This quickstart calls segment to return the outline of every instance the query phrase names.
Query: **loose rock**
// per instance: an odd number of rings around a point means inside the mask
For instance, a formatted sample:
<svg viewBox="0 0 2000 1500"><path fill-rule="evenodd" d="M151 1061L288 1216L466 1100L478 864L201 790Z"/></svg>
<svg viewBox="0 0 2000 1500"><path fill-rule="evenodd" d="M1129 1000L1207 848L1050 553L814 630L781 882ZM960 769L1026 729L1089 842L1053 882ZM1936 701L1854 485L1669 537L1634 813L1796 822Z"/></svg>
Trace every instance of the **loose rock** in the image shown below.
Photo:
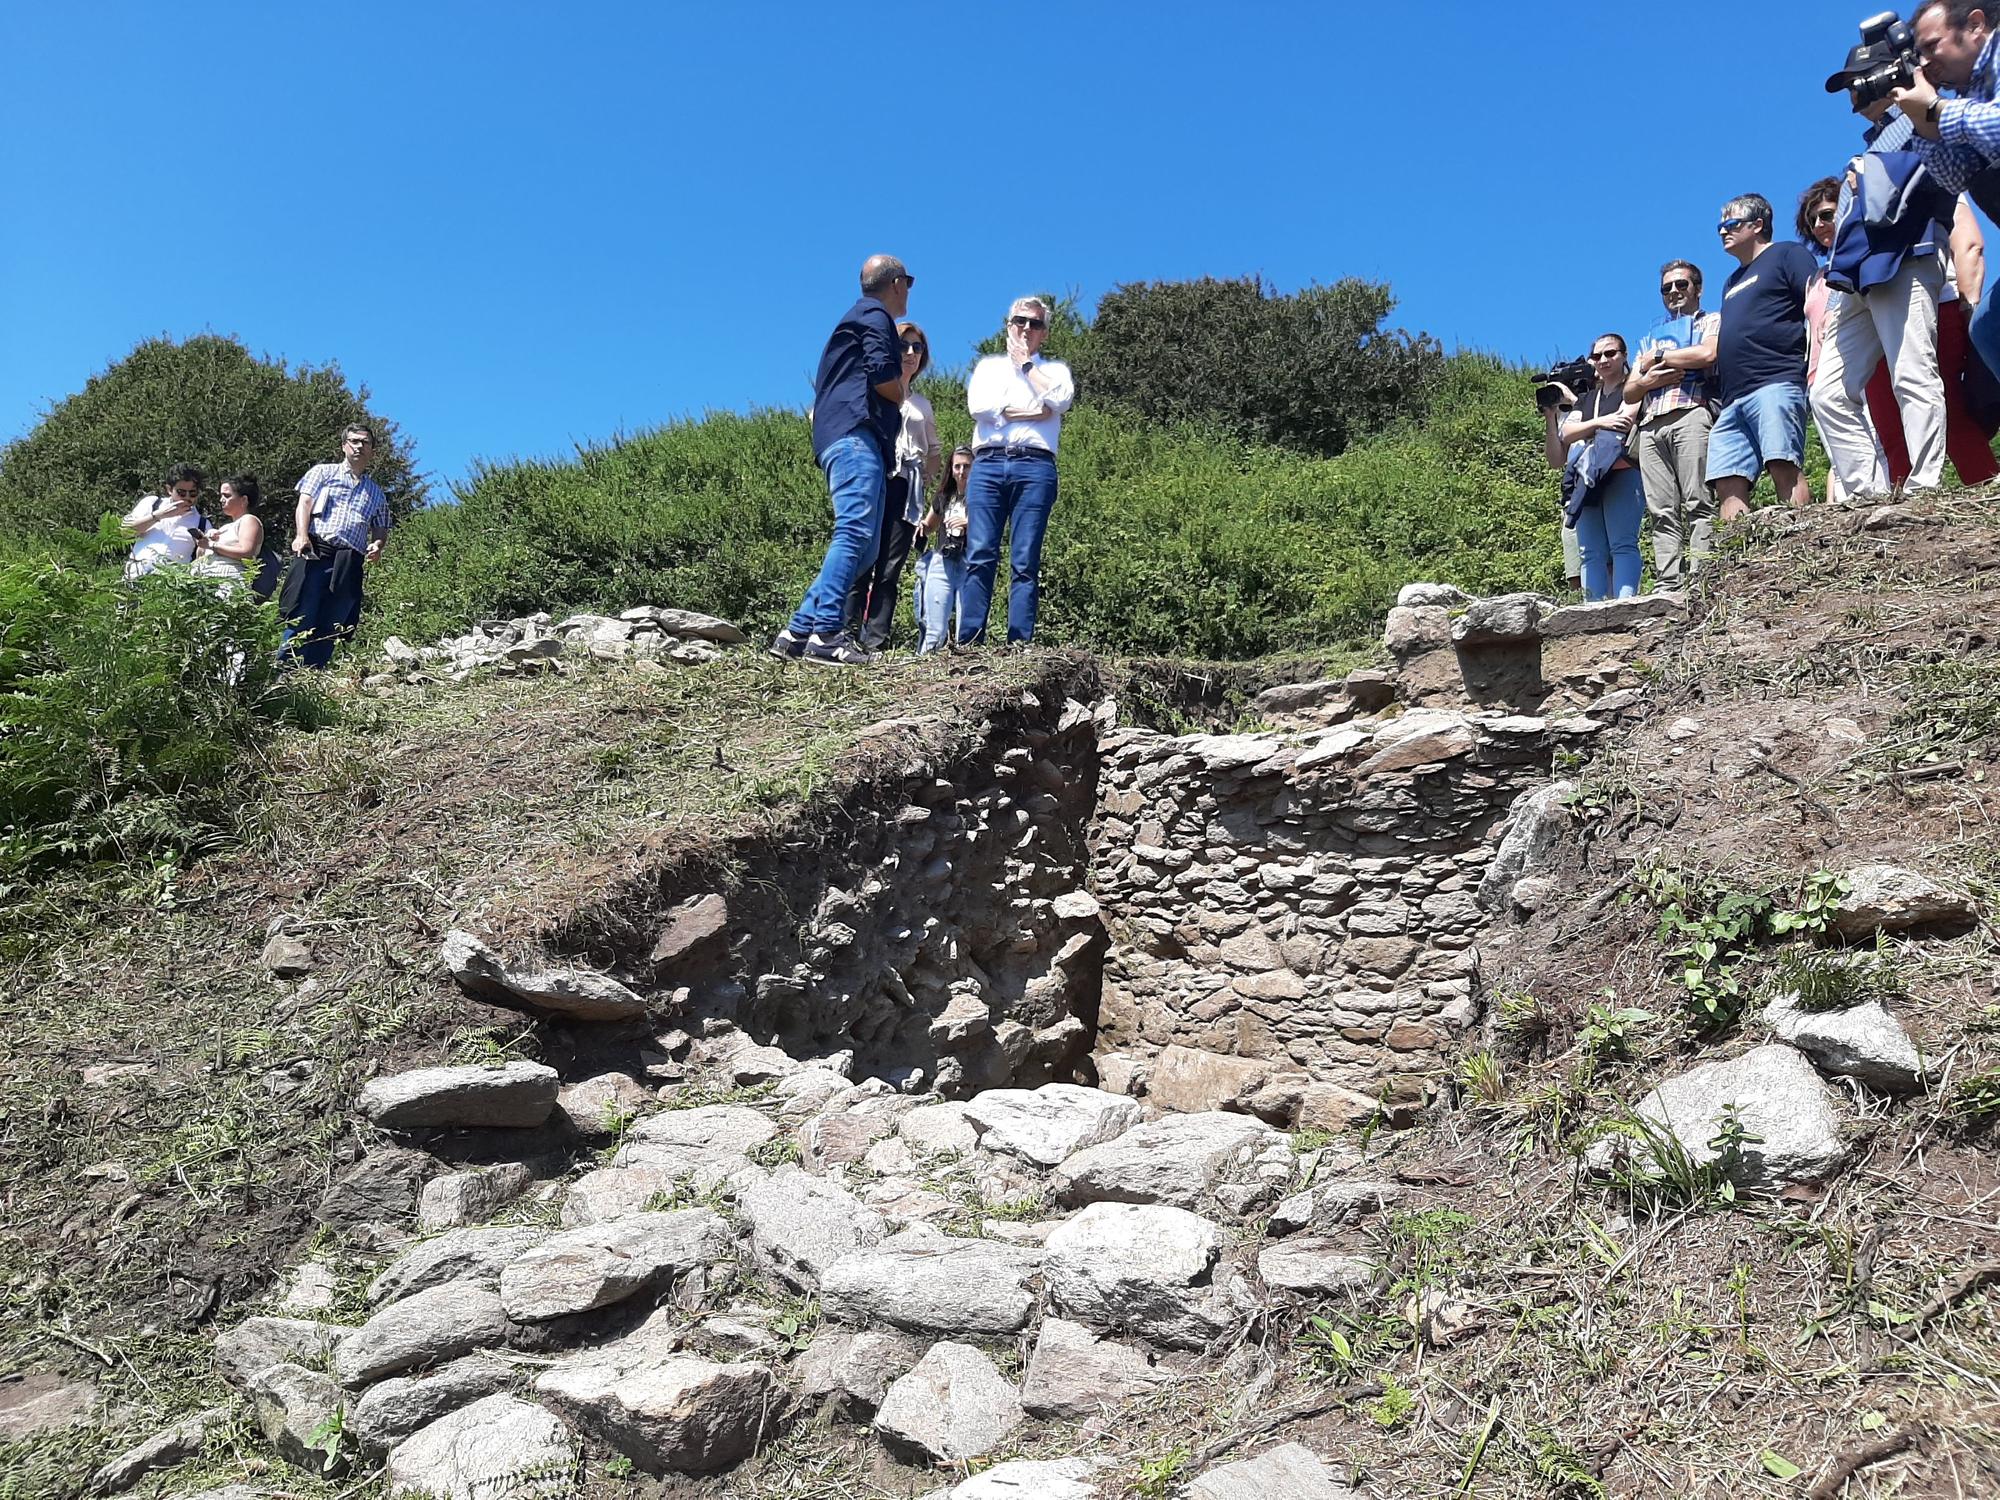
<svg viewBox="0 0 2000 1500"><path fill-rule="evenodd" d="M1188 1500L1358 1500L1353 1491L1336 1482L1324 1463L1302 1444L1291 1443L1251 1458L1214 1467L1195 1479L1188 1488Z"/></svg>
<svg viewBox="0 0 2000 1500"><path fill-rule="evenodd" d="M322 1434L345 1407L346 1395L329 1377L293 1364L279 1364L266 1367L253 1379L251 1391L252 1413L260 1431L281 1457L292 1464L321 1473L338 1471L328 1465L328 1455L316 1446L315 1434Z"/></svg>
<svg viewBox="0 0 2000 1500"><path fill-rule="evenodd" d="M1842 1010L1818 1012L1803 1009L1792 996L1784 995L1767 1007L1763 1019L1777 1038L1803 1051L1823 1073L1849 1077L1888 1093L1912 1093L1925 1087L1934 1069L1927 1065L1906 1029L1876 1000Z"/></svg>
<svg viewBox="0 0 2000 1500"><path fill-rule="evenodd" d="M1060 1201L1077 1205L1103 1201L1169 1205L1194 1210L1208 1205L1222 1185L1250 1185L1266 1203L1277 1194L1292 1172L1293 1155L1288 1137L1252 1116L1214 1111L1167 1116L1135 1127L1114 1140L1085 1148L1063 1161L1051 1180Z"/></svg>
<svg viewBox="0 0 2000 1500"><path fill-rule="evenodd" d="M1155 1368L1144 1353L1098 1337L1084 1326L1052 1316L1044 1319L1025 1373L1021 1399L1024 1409L1034 1416L1046 1418L1082 1418L1151 1392L1170 1379L1168 1374Z"/></svg>
<svg viewBox="0 0 2000 1500"><path fill-rule="evenodd" d="M434 1500L561 1500L576 1493L575 1472L579 1454L574 1436L556 1416L541 1407L509 1395L495 1394L466 1406L426 1426L390 1451L387 1467L391 1496L424 1495Z"/></svg>
<svg viewBox="0 0 2000 1500"><path fill-rule="evenodd" d="M492 949L469 933L454 929L446 935L439 957L460 987L481 1000L537 1014L583 1021L614 1021L643 1020L647 1012L644 1000L616 979L591 971L560 969L540 971L508 967Z"/></svg>
<svg viewBox="0 0 2000 1500"><path fill-rule="evenodd" d="M434 1372L419 1377L395 1377L371 1386L356 1400L346 1419L344 1431L365 1454L382 1454L427 1425L475 1401L510 1388L515 1372L514 1366L488 1353L476 1353L446 1364Z"/></svg>
<svg viewBox="0 0 2000 1500"><path fill-rule="evenodd" d="M685 1355L656 1356L630 1365L618 1359L615 1346L604 1351L589 1351L547 1371L536 1381L536 1390L587 1431L619 1450L648 1472L707 1473L726 1468L749 1456L771 1420L772 1372L758 1363L721 1364Z"/></svg>
<svg viewBox="0 0 2000 1500"><path fill-rule="evenodd" d="M415 1245L388 1265L369 1286L369 1301L382 1304L436 1286L465 1281L496 1288L501 1269L548 1237L548 1231L539 1228L480 1226L451 1231Z"/></svg>
<svg viewBox="0 0 2000 1500"><path fill-rule="evenodd" d="M218 1371L229 1384L247 1391L261 1370L280 1363L293 1363L312 1368L325 1368L354 1330L338 1325L293 1318L254 1316L217 1336L213 1352Z"/></svg>
<svg viewBox="0 0 2000 1500"><path fill-rule="evenodd" d="M911 1371L890 1385L873 1421L876 1433L893 1446L913 1450L932 1462L964 1462L992 1451L1026 1420L1016 1392L984 1354L968 1345L940 1341Z"/></svg>
<svg viewBox="0 0 2000 1500"><path fill-rule="evenodd" d="M1367 1258L1342 1252L1335 1241L1319 1238L1300 1238L1267 1245L1258 1255L1258 1272L1268 1286L1284 1292L1321 1295L1367 1287L1374 1281L1375 1267Z"/></svg>
<svg viewBox="0 0 2000 1500"><path fill-rule="evenodd" d="M457 1282L425 1289L388 1305L346 1336L332 1356L332 1373L341 1385L354 1389L401 1371L453 1359L472 1351L504 1344L511 1330L500 1300L491 1288L472 1282Z"/></svg>
<svg viewBox="0 0 2000 1500"><path fill-rule="evenodd" d="M1233 1297L1210 1282L1210 1273L1221 1247L1221 1233L1215 1224L1176 1207L1099 1202L1083 1209L1049 1235L1045 1268L1051 1302L1071 1317L1099 1328L1128 1332L1165 1347L1201 1348L1229 1331L1243 1314Z"/></svg>
<svg viewBox="0 0 2000 1500"><path fill-rule="evenodd" d="M882 1216L834 1181L810 1176L795 1167L782 1167L767 1180L746 1185L739 1194L736 1208L749 1228L749 1249L755 1262L804 1293L817 1293L824 1270L840 1258L874 1247L889 1233Z"/></svg>
<svg viewBox="0 0 2000 1500"><path fill-rule="evenodd" d="M1962 929L1977 919L1976 907L1966 895L1944 888L1924 875L1894 865L1876 864L1847 871L1848 891L1839 897L1833 916L1834 930L1847 939L1865 938L1877 931L1900 931L1923 927Z"/></svg>
<svg viewBox="0 0 2000 1500"><path fill-rule="evenodd" d="M698 1208L669 1212L642 1213L557 1233L503 1268L499 1280L500 1303L507 1316L518 1322L541 1322L610 1305L681 1272L719 1260L728 1253L728 1232L721 1218L711 1210Z"/></svg>
<svg viewBox="0 0 2000 1500"><path fill-rule="evenodd" d="M356 1100L356 1111L383 1129L396 1130L461 1127L534 1127L543 1124L554 1107L558 1086L556 1070L541 1064L517 1060L500 1066L460 1066L420 1069L369 1081Z"/></svg>
<svg viewBox="0 0 2000 1500"><path fill-rule="evenodd" d="M1132 1099L1073 1084L1052 1083L1035 1090L1001 1089L979 1094L964 1105L964 1118L980 1133L979 1144L983 1149L1010 1153L1042 1166L1054 1166L1079 1150L1114 1138L1139 1122L1140 1108Z"/></svg>
<svg viewBox="0 0 2000 1500"><path fill-rule="evenodd" d="M912 1369L928 1347L909 1335L875 1330L853 1333L831 1330L823 1332L791 1368L802 1393L814 1402L833 1398L843 1415L863 1420L880 1405L890 1383Z"/></svg>
<svg viewBox="0 0 2000 1500"><path fill-rule="evenodd" d="M531 1186L535 1176L524 1163L506 1162L444 1175L425 1184L418 1201L418 1229L426 1233L484 1223Z"/></svg>
<svg viewBox="0 0 2000 1500"><path fill-rule="evenodd" d="M883 1322L908 1331L944 1336L972 1334L999 1335L1016 1333L1027 1325L1036 1297L1031 1285L1042 1262L1041 1251L987 1241L949 1238L929 1229L913 1228L885 1240L877 1249L837 1260L822 1275L822 1299L829 1313L852 1322Z"/></svg>

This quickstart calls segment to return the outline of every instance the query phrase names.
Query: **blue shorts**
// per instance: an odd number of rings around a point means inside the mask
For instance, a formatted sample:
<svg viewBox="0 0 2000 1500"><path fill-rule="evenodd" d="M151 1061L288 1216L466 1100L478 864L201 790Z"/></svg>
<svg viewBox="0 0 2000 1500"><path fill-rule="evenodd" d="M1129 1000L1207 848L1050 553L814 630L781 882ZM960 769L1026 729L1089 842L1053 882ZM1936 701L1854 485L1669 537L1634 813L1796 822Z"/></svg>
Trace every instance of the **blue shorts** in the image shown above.
<svg viewBox="0 0 2000 1500"><path fill-rule="evenodd" d="M1707 452L1706 479L1711 486L1724 478L1741 477L1754 481L1771 462L1803 464L1808 395L1803 385L1777 384L1761 387L1725 407L1712 425Z"/></svg>

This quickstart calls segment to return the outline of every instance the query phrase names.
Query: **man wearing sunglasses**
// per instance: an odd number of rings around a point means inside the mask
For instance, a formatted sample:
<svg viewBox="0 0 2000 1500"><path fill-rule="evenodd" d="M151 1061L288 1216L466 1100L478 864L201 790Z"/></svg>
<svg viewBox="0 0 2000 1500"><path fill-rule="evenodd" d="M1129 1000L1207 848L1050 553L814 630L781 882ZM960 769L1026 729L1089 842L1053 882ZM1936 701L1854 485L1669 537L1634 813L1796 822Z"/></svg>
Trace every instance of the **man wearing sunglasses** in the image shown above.
<svg viewBox="0 0 2000 1500"><path fill-rule="evenodd" d="M1704 478L1716 394L1713 380L1721 317L1701 309L1702 273L1689 260L1671 260L1661 268L1659 285L1666 316L1641 339L1639 358L1625 389L1625 399L1642 401L1634 452L1643 477L1646 507L1651 521L1655 588L1680 588L1711 550L1716 501Z"/></svg>
<svg viewBox="0 0 2000 1500"><path fill-rule="evenodd" d="M133 581L169 564L192 562L196 548L196 534L203 529L203 519L196 507L204 481L203 471L191 463L179 462L168 471L160 494L144 496L120 522L125 531L137 535L125 568L125 578Z"/></svg>
<svg viewBox="0 0 2000 1500"><path fill-rule="evenodd" d="M907 394L896 322L905 315L914 278L895 256L875 254L861 267L860 298L842 317L825 345L816 375L812 422L813 451L828 483L835 522L821 570L788 625L779 631L768 649L773 656L837 665L865 664L875 657L845 629L847 600L857 576L877 559L884 514L887 470L902 426L902 406Z"/></svg>
<svg viewBox="0 0 2000 1500"><path fill-rule="evenodd" d="M1760 473L1768 471L1780 500L1802 509L1811 499L1802 468L1808 399L1806 383L1807 329L1804 303L1818 265L1810 252L1797 242L1773 243L1771 205L1762 195L1750 194L1731 199L1723 208L1718 230L1723 250L1739 263L1725 286L1716 352L1722 407L1710 435L1706 476L1719 498L1719 520L1727 524L1747 513L1752 490Z"/></svg>
<svg viewBox="0 0 2000 1500"><path fill-rule="evenodd" d="M975 424L973 464L966 499L968 519L958 645L983 643L992 600L1002 532L1009 529L1010 577L1006 639L1010 645L1031 642L1038 614L1040 553L1048 519L1057 497L1056 453L1062 418L1075 399L1074 380L1066 363L1044 359L1039 351L1046 338L1051 306L1040 297L1024 297L1011 304L1006 327L1007 353L980 359L968 383L968 405Z"/></svg>

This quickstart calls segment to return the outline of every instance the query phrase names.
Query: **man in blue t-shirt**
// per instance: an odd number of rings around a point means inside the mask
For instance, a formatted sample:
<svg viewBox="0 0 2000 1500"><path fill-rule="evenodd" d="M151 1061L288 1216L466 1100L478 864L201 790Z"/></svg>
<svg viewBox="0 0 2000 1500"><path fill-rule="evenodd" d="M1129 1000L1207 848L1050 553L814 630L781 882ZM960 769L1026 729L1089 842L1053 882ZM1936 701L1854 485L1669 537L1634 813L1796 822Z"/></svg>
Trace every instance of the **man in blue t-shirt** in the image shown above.
<svg viewBox="0 0 2000 1500"><path fill-rule="evenodd" d="M1772 243L1772 208L1763 196L1749 193L1725 203L1718 228L1722 246L1740 265L1726 283L1722 300L1716 366L1723 406L1710 435L1706 476L1720 500L1719 519L1726 524L1744 515L1758 474L1768 470L1779 498L1801 508L1811 501L1802 466L1808 404L1806 294L1818 267L1813 255L1797 242Z"/></svg>
<svg viewBox="0 0 2000 1500"><path fill-rule="evenodd" d="M912 277L897 257L875 254L861 268L861 297L841 318L823 350L815 381L812 427L813 451L828 480L835 523L822 568L788 626L779 632L768 649L773 656L842 665L867 663L874 657L844 630L845 600L861 567L872 566L879 550L888 461L901 428L901 407L907 395L895 322L906 314Z"/></svg>

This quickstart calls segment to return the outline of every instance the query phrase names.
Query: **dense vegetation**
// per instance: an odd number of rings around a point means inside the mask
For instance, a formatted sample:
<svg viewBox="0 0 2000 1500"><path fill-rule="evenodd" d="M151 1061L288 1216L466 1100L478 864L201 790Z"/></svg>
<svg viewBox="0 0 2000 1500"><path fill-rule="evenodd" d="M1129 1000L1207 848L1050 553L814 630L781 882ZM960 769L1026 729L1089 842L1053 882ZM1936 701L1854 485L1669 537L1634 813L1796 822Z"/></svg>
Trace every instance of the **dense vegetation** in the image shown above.
<svg viewBox="0 0 2000 1500"><path fill-rule="evenodd" d="M282 500L309 466L338 457L337 433L347 422L369 421L379 440L375 472L397 516L406 516L424 503L425 486L395 425L368 410L368 391L352 389L337 366L291 370L281 361L259 360L233 338L205 335L177 343L164 338L146 341L51 409L29 434L0 450L0 538L46 537L65 527L94 533L104 512L124 513L140 495L155 492L168 465L185 459L205 469L210 496L221 479L247 473L258 479L268 500Z"/></svg>
<svg viewBox="0 0 2000 1500"><path fill-rule="evenodd" d="M1077 359L1085 397L1064 425L1061 501L1045 547L1043 622L1047 641L1127 652L1239 657L1369 636L1400 583L1421 574L1480 588L1558 585L1553 478L1542 465L1539 427L1524 377L1489 357L1463 355L1440 361L1431 420L1402 422L1331 459L1243 441L1199 424L1161 424L1090 399L1087 355ZM371 630L421 639L481 616L665 602L775 628L818 568L827 522L826 499L801 416L771 411L675 424L564 460L479 467L454 505L431 508L402 529L373 581ZM960 382L948 376L928 382L947 445L970 438Z"/></svg>

